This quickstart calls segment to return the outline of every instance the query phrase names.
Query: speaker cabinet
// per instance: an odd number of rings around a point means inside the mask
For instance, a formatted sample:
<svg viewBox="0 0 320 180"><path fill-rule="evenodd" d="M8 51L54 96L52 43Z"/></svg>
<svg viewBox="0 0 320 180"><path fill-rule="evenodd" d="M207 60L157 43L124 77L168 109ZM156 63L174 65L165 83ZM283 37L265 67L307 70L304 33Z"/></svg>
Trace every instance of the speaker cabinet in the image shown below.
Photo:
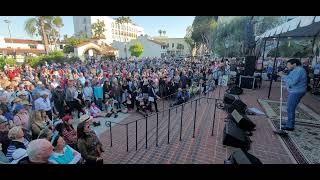
<svg viewBox="0 0 320 180"><path fill-rule="evenodd" d="M235 108L231 114L231 119L236 123L239 128L240 128L244 131L253 131L255 129L256 125L245 115L240 114Z"/></svg>
<svg viewBox="0 0 320 180"><path fill-rule="evenodd" d="M234 102L230 104L225 103L224 106L224 110L228 112L228 113L232 113L235 109L236 110L240 113L243 114L245 114L247 109L247 105L239 99L235 99L237 100L234 100Z"/></svg>
<svg viewBox="0 0 320 180"><path fill-rule="evenodd" d="M238 148L242 148L246 150L250 149L251 140L250 139L248 136L246 136L244 131L238 127L237 126L234 121L231 120L227 122L224 128L223 135L223 145L231 146L234 147Z"/></svg>
<svg viewBox="0 0 320 180"><path fill-rule="evenodd" d="M256 61L256 57L254 56L246 56L245 59L245 69L244 74L247 76L253 76L255 71Z"/></svg>
<svg viewBox="0 0 320 180"><path fill-rule="evenodd" d="M228 159L230 162L231 160L231 164L254 164L259 165L263 163L258 159L258 158L251 154L246 151L245 151L241 149L237 149L232 153Z"/></svg>

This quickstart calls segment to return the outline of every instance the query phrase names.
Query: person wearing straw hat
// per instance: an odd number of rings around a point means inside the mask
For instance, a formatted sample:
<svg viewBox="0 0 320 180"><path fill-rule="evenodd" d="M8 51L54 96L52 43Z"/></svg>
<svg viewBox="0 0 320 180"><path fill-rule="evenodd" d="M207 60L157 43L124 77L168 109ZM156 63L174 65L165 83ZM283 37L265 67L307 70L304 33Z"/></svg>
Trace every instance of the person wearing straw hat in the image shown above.
<svg viewBox="0 0 320 180"><path fill-rule="evenodd" d="M80 122L77 127L77 133L78 141L77 146L79 151L84 159L86 164L103 164L103 160L101 156L104 151L102 147L102 145L99 139L95 133L90 127L90 120L93 118L86 114L82 116L81 115Z"/></svg>

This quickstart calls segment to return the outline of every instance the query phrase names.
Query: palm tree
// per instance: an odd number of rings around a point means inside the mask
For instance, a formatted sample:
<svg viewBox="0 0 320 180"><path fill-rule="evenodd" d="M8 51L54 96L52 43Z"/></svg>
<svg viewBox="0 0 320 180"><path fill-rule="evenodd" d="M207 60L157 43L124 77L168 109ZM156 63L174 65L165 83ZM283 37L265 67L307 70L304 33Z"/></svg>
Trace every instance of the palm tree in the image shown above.
<svg viewBox="0 0 320 180"><path fill-rule="evenodd" d="M163 29L162 33L165 37L166 34L166 31L164 30Z"/></svg>
<svg viewBox="0 0 320 180"><path fill-rule="evenodd" d="M158 31L159 35L161 36L163 32L161 29L159 30Z"/></svg>
<svg viewBox="0 0 320 180"><path fill-rule="evenodd" d="M130 17L128 16L121 16L117 18L116 19L116 23L122 25L122 24L126 24L128 26L129 23L132 23L132 21ZM126 43L127 45L126 41L126 37L125 40L125 46L126 60L127 58L127 50ZM121 42L121 39L120 40Z"/></svg>
<svg viewBox="0 0 320 180"><path fill-rule="evenodd" d="M49 38L48 36L52 37L53 35L55 38L60 35L59 34L59 29L63 26L61 17L59 16L36 16L34 17L26 20L24 29L28 35L33 36L41 36L43 42L45 46L45 50L47 54L49 51Z"/></svg>

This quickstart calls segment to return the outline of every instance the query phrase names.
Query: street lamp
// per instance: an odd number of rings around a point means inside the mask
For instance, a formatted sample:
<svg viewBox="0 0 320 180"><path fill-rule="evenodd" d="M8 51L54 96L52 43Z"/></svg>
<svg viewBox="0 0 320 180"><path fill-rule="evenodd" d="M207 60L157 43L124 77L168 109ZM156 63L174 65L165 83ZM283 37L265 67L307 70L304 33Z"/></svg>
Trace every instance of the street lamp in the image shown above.
<svg viewBox="0 0 320 180"><path fill-rule="evenodd" d="M16 57L16 53L15 49L13 45L13 42L10 29L10 25L11 21L9 20L4 20L5 23L7 23L9 34L11 41L11 45L14 51L14 60Z"/></svg>

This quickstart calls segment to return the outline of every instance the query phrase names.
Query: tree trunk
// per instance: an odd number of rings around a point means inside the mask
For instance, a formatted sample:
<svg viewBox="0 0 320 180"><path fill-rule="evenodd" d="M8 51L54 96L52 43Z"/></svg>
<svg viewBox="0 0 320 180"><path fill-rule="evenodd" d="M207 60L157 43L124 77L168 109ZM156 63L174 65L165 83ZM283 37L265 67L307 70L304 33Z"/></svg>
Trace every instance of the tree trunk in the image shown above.
<svg viewBox="0 0 320 180"><path fill-rule="evenodd" d="M48 55L49 52L49 47L48 38L45 32L44 23L44 22L41 18L40 20L41 29L42 35L42 39L45 46L45 50Z"/></svg>

